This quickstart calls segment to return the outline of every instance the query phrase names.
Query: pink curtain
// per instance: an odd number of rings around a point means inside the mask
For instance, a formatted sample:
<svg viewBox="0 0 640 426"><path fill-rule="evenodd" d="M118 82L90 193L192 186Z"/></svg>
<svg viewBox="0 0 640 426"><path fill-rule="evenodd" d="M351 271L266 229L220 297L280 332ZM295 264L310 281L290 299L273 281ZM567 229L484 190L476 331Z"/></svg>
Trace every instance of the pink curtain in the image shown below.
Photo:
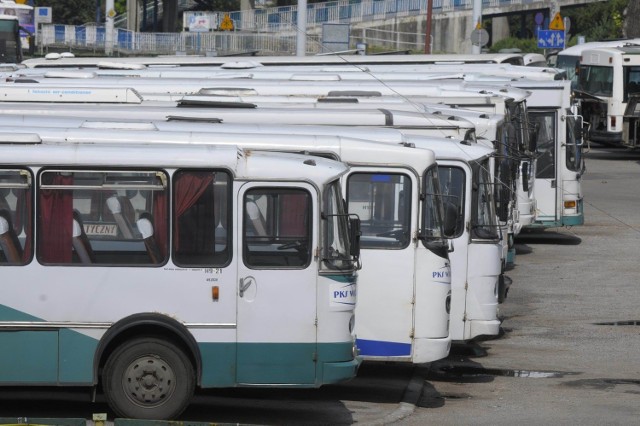
<svg viewBox="0 0 640 426"><path fill-rule="evenodd" d="M39 254L42 261L46 263L71 263L72 259L72 231L73 209L73 196L71 190L45 189L40 192L39 209L40 228L39 237ZM70 176L55 175L52 180L51 185L71 185L74 177Z"/></svg>

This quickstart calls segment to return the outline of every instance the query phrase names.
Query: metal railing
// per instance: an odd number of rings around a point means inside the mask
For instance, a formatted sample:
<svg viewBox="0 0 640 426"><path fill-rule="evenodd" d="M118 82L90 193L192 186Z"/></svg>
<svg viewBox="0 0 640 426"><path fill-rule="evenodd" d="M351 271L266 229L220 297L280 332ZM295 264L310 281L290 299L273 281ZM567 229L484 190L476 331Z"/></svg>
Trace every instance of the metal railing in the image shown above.
<svg viewBox="0 0 640 426"><path fill-rule="evenodd" d="M259 52L263 54L289 54L296 51L296 33L283 34L265 33L259 34L227 32L193 33L186 32L180 33L146 33L134 32L122 29L115 29L115 33L113 49L114 55L156 55L160 54L173 55L177 54L204 55L226 54L244 52ZM57 25L48 25L43 27L39 35L38 45L47 51L51 48L70 50L78 50L99 51L105 49L105 28L89 26L84 27ZM319 36L309 35L307 39L307 54L324 53Z"/></svg>

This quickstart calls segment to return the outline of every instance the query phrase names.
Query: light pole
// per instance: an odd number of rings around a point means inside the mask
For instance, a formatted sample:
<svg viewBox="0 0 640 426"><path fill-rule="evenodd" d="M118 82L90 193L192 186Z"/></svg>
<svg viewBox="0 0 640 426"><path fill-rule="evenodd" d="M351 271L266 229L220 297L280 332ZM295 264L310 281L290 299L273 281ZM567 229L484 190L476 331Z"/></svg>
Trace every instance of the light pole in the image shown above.
<svg viewBox="0 0 640 426"><path fill-rule="evenodd" d="M479 25L481 24L482 14L482 0L473 0L472 22L474 29L479 29ZM472 52L470 52L474 54L478 54L481 52L481 48L480 44L476 45L472 43Z"/></svg>
<svg viewBox="0 0 640 426"><path fill-rule="evenodd" d="M296 56L306 56L306 41L307 19L307 0L298 0L297 16L296 41L297 39L296 48Z"/></svg>
<svg viewBox="0 0 640 426"><path fill-rule="evenodd" d="M105 54L109 56L113 53L114 27L114 21L115 13L114 4L114 0L106 0L105 9Z"/></svg>
<svg viewBox="0 0 640 426"><path fill-rule="evenodd" d="M433 0L427 0L427 12L425 34L425 41L424 54L431 54L431 42L432 22L432 18Z"/></svg>

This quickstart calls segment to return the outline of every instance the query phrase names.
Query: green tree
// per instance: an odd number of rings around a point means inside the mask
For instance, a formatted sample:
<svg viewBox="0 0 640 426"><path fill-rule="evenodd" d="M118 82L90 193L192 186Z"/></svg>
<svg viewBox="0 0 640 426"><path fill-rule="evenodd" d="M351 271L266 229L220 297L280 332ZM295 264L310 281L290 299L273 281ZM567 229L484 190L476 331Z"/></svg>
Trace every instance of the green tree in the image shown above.
<svg viewBox="0 0 640 426"><path fill-rule="evenodd" d="M95 21L95 8L96 4L95 0L35 0L35 6L52 8L52 18L54 23L70 25L81 25Z"/></svg>
<svg viewBox="0 0 640 426"><path fill-rule="evenodd" d="M194 5L191 9L198 11L220 11L222 12L239 10L240 6L240 0L195 0Z"/></svg>
<svg viewBox="0 0 640 426"><path fill-rule="evenodd" d="M629 0L608 0L610 1L592 3L578 7L573 7L564 9L560 12L563 16L571 19L570 35L573 37L580 35L585 37L587 41L593 41L620 38L624 37L624 30L625 10L629 4ZM627 15L626 20L638 20L638 16L633 16ZM638 0L630 0L636 2Z"/></svg>

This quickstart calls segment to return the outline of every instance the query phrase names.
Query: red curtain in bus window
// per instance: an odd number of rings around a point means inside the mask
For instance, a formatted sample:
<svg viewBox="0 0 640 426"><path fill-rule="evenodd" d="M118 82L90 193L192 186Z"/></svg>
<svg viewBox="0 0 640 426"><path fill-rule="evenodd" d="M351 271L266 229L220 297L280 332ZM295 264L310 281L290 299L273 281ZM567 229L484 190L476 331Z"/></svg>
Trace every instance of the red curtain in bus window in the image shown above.
<svg viewBox="0 0 640 426"><path fill-rule="evenodd" d="M42 261L46 263L71 263L72 259L72 231L73 209L73 195L70 187L69 190L49 189L45 189L40 192L40 200L39 207L41 226L39 237L39 253ZM49 184L54 185L71 185L73 182L73 176L54 175Z"/></svg>
<svg viewBox="0 0 640 426"><path fill-rule="evenodd" d="M166 259L168 235L167 198L167 191L154 191L153 200L153 222L155 239L161 254Z"/></svg>
<svg viewBox="0 0 640 426"><path fill-rule="evenodd" d="M214 182L214 177L212 172L191 172L187 173L183 173L176 179L175 188L175 212L174 219L174 247L176 250L180 247L179 242L180 237L179 232L179 222L180 218L188 209L194 205L206 190Z"/></svg>
<svg viewBox="0 0 640 426"><path fill-rule="evenodd" d="M306 236L307 225L306 220L308 215L307 211L308 205L306 194L280 194L280 224L279 228L281 237L302 237Z"/></svg>

